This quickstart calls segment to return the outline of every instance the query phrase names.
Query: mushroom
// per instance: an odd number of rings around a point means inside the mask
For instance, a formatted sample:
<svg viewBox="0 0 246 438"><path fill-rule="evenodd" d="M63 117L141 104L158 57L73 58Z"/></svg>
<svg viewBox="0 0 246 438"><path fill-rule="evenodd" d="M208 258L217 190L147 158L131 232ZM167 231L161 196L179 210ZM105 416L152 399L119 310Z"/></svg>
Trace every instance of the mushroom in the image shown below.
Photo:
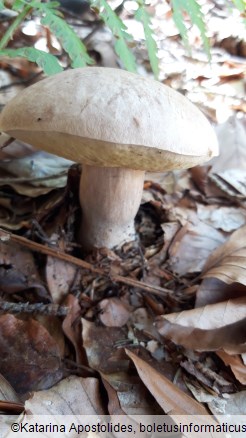
<svg viewBox="0 0 246 438"><path fill-rule="evenodd" d="M47 78L25 89L6 105L0 116L0 130L35 147L83 164L80 188L80 200L82 211L80 241L85 249L104 247L112 248L135 238L134 219L141 201L145 171L166 171L174 169L188 168L200 164L218 154L218 144L214 131L205 117L195 106L182 95L157 81L118 69L97 67L87 67L66 71Z"/></svg>

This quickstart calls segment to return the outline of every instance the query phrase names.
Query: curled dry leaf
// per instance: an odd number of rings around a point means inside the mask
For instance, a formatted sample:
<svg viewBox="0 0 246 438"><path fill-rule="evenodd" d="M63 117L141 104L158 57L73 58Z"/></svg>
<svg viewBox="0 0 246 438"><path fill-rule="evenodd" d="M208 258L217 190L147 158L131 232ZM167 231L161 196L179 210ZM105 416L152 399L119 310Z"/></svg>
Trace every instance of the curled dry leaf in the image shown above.
<svg viewBox="0 0 246 438"><path fill-rule="evenodd" d="M218 351L217 354L220 358L225 364L226 365L230 367L233 373L236 378L241 384L246 385L246 366L243 362L240 355L230 355L223 351Z"/></svg>
<svg viewBox="0 0 246 438"><path fill-rule="evenodd" d="M16 391L22 393L35 389L48 388L62 378L61 360L58 348L55 342L46 329L40 324L34 320L23 321L18 319L11 315L4 315L0 317L0 368L3 375L11 384Z"/></svg>
<svg viewBox="0 0 246 438"><path fill-rule="evenodd" d="M237 299L210 305L204 307L166 315L158 318L157 323L158 330L161 335L171 340L175 343L194 350L201 351L214 351L223 349L231 353L241 353L246 351L246 335L245 331L246 311L246 297L242 297Z"/></svg>
<svg viewBox="0 0 246 438"><path fill-rule="evenodd" d="M196 296L196 303L195 307L201 307L210 304L214 304L220 302L246 296L246 286L242 285L243 284L237 283L227 284L215 278L205 278L202 282L198 289Z"/></svg>
<svg viewBox="0 0 246 438"><path fill-rule="evenodd" d="M246 286L246 226L243 226L232 234L228 240L211 254L207 260L202 272L202 278L211 277L216 278L228 284L235 282L241 283Z"/></svg>
<svg viewBox="0 0 246 438"><path fill-rule="evenodd" d="M162 408L165 413L170 415L174 414L181 415L207 415L207 411L203 406L183 392L175 385L145 361L129 350L125 351L134 363L140 377L146 386Z"/></svg>
<svg viewBox="0 0 246 438"><path fill-rule="evenodd" d="M79 304L79 300L70 293L66 298L63 304L68 307L69 307L69 311L64 320L62 324L63 331L72 344L75 350L76 354L76 363L87 366L88 364L85 352L82 344L81 325L81 308Z"/></svg>

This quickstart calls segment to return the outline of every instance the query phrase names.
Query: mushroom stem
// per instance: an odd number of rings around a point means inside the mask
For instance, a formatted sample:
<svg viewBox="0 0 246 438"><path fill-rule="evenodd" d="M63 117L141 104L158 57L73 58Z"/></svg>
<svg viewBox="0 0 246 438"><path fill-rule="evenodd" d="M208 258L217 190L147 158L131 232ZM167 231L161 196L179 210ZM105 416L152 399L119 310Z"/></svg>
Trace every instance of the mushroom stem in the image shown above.
<svg viewBox="0 0 246 438"><path fill-rule="evenodd" d="M95 247L99 248L103 247L112 248L115 246L134 239L135 235L134 220L140 204L142 195L145 171L120 168L99 167L84 165L83 167L80 185L80 202L82 210L82 219L80 233L80 240L85 250L90 250Z"/></svg>

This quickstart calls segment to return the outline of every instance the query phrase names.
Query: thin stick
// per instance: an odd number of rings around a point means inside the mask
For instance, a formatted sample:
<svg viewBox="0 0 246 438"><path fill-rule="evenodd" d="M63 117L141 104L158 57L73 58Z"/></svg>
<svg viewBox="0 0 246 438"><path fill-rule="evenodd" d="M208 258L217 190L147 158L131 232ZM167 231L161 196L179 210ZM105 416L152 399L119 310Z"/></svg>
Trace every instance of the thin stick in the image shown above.
<svg viewBox="0 0 246 438"><path fill-rule="evenodd" d="M57 316L65 316L68 312L68 307L62 306L55 304L51 303L47 304L39 303L31 304L27 302L22 303L22 302L15 303L11 302L8 302L0 300L0 311L7 312L13 314L25 313L32 314L37 314Z"/></svg>
<svg viewBox="0 0 246 438"><path fill-rule="evenodd" d="M30 249L30 250L54 257L61 260L75 265L81 268L86 269L101 276L109 277L112 281L128 285L156 295L163 296L169 295L173 293L172 290L152 285L149 285L140 281L131 278L118 275L112 274L101 268L94 267L93 265L85 261L65 253L59 249L55 248L52 248L30 240L22 236L16 235L12 233L6 231L0 228L0 240L5 243L12 242L10 241L17 243Z"/></svg>

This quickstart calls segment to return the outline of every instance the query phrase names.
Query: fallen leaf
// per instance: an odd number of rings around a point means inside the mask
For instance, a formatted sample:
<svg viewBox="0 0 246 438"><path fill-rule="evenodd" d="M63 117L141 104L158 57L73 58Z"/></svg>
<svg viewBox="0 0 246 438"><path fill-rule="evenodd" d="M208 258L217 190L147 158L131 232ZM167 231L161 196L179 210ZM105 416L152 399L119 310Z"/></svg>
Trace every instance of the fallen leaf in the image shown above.
<svg viewBox="0 0 246 438"><path fill-rule="evenodd" d="M120 327L124 326L127 322L130 316L130 307L128 306L118 298L110 298L102 300L99 304L99 307L101 311L100 315L100 319L103 324L108 327Z"/></svg>
<svg viewBox="0 0 246 438"><path fill-rule="evenodd" d="M233 415L238 416L243 415L245 419L246 411L246 391L240 391L234 394L226 394L226 396L222 398L216 398L212 400L212 401L208 403L209 408L214 415L217 416L223 415L224 416L229 416Z"/></svg>
<svg viewBox="0 0 246 438"><path fill-rule="evenodd" d="M128 370L129 364L129 360L125 354L123 348L119 348L121 343L130 342L127 338L127 329L124 327L108 327L98 326L95 324L84 319L82 319L82 333L83 345L87 355L89 366L93 369L105 374L112 374Z"/></svg>
<svg viewBox="0 0 246 438"><path fill-rule="evenodd" d="M35 187L46 187L50 189L61 188L66 186L68 169L74 164L72 161L41 151L39 151L25 157L8 160L0 161L0 169L5 172L7 171L16 178L15 182L25 182L30 184ZM4 182L0 180L2 184Z"/></svg>
<svg viewBox="0 0 246 438"><path fill-rule="evenodd" d="M154 323L154 319L153 317L147 309L142 307L140 307L133 312L132 311L131 317L131 321L134 327L140 331L141 331L147 334L151 334L149 335L154 338L154 339L158 337L158 335L154 326L153 321Z"/></svg>
<svg viewBox="0 0 246 438"><path fill-rule="evenodd" d="M76 279L76 274L78 270L76 266L75 266L70 263L60 260L51 256L48 256L47 259L45 270L47 284L54 303L60 304L62 302L69 292L71 287L74 283L75 277Z"/></svg>
<svg viewBox="0 0 246 438"><path fill-rule="evenodd" d="M229 284L236 282L246 285L246 226L243 226L232 234L228 240L211 254L207 260L203 268L202 275L203 278L216 278Z"/></svg>
<svg viewBox="0 0 246 438"><path fill-rule="evenodd" d="M206 206L199 204L197 207L197 215L199 219L207 224L212 226L214 228L219 229L226 232L231 232L239 228L244 225L245 225L246 221L246 213L245 209L238 207L234 207L232 206L228 207L213 205Z"/></svg>
<svg viewBox="0 0 246 438"><path fill-rule="evenodd" d="M239 283L235 283L227 284L215 278L205 278L202 282L198 289L196 294L196 298L195 307L202 307L209 304L213 304L224 301L229 301L227 300L243 297L246 295L246 286Z"/></svg>
<svg viewBox="0 0 246 438"><path fill-rule="evenodd" d="M210 388L211 391L216 394L219 394L227 392L231 393L235 391L235 385L230 381L220 374L213 369L213 363L211 360L207 362L205 357L202 361L192 360L191 359L187 360L183 360L180 365L184 369L185 369L189 376L194 376L196 380L202 384L206 388ZM187 378L186 383L187 385Z"/></svg>
<svg viewBox="0 0 246 438"><path fill-rule="evenodd" d="M0 286L2 291L10 294L22 292L28 289L34 289L42 298L48 298L48 293L43 285L36 267L34 258L31 252L27 249L17 244L11 243L6 243L0 240Z"/></svg>
<svg viewBox="0 0 246 438"><path fill-rule="evenodd" d="M3 401L3 400L10 401L18 403L20 403L20 399L16 392L15 392L13 388L5 378L0 374L0 400Z"/></svg>
<svg viewBox="0 0 246 438"><path fill-rule="evenodd" d="M84 349L82 344L81 325L81 308L79 304L79 300L71 294L69 294L64 301L63 305L69 307L69 311L63 321L62 326L64 333L70 341L75 349L76 355L76 363L80 365L88 365L88 363Z"/></svg>
<svg viewBox="0 0 246 438"><path fill-rule="evenodd" d="M60 380L63 374L61 366L61 358L55 342L46 329L40 324L34 320L22 321L11 315L4 315L0 317L0 349L1 353L0 360L0 367L1 371L4 376L18 393L23 393L31 390L50 387L59 380Z"/></svg>
<svg viewBox="0 0 246 438"><path fill-rule="evenodd" d="M244 202L246 195L246 169L240 169L234 168L236 169L228 169L224 171L219 172L215 174L209 174L209 180L211 180L214 186L208 188L207 192L208 196L214 196L214 187L215 189L215 196L216 194L216 190L221 192L216 195L225 196L231 200L235 200L237 202Z"/></svg>
<svg viewBox="0 0 246 438"><path fill-rule="evenodd" d="M225 123L221 124L216 127L216 131L220 147L220 153L219 157L214 158L209 162L212 166L212 172L217 173L223 171L227 169L246 169L246 151L245 147L246 141L246 132L243 119L239 119L236 114L228 119Z"/></svg>
<svg viewBox="0 0 246 438"><path fill-rule="evenodd" d="M71 376L56 384L51 389L35 392L25 403L25 409L27 414L40 415L50 415L54 416L59 415L103 415L105 412L101 400L99 385L99 380L95 378L84 378Z"/></svg>
<svg viewBox="0 0 246 438"><path fill-rule="evenodd" d="M220 358L225 364L226 365L230 367L237 380L242 384L245 385L246 383L246 367L241 358L240 355L230 355L227 353L223 351L218 351L217 354Z"/></svg>
<svg viewBox="0 0 246 438"><path fill-rule="evenodd" d="M207 415L208 413L203 406L181 391L181 390L165 377L131 351L127 349L126 352L133 362L141 379L162 408L165 413L170 415L174 414L183 415Z"/></svg>
<svg viewBox="0 0 246 438"><path fill-rule="evenodd" d="M189 222L178 231L169 248L169 256L170 254L169 262L170 268L176 273L180 275L184 275L188 273L199 272L204 268L204 265L210 253L223 243L225 239L222 233L210 226L196 219L196 223L191 223Z"/></svg>
<svg viewBox="0 0 246 438"><path fill-rule="evenodd" d="M119 414L120 409L125 414L132 416L135 415L141 416L150 415L161 415L162 413L161 408L155 400L151 393L139 377L131 372L126 373L122 372L121 373L107 374L108 375L101 373L103 380L107 390L109 398L109 404L110 412L114 411L114 415ZM115 401L117 396L118 403Z"/></svg>
<svg viewBox="0 0 246 438"><path fill-rule="evenodd" d="M246 297L244 297L215 304L208 305L202 308L198 308L177 313L165 315L157 318L157 326L158 330L161 335L179 345L183 345L184 347L199 351L214 351L223 349L231 353L240 353L246 351L246 334L244 329L246 317Z"/></svg>

